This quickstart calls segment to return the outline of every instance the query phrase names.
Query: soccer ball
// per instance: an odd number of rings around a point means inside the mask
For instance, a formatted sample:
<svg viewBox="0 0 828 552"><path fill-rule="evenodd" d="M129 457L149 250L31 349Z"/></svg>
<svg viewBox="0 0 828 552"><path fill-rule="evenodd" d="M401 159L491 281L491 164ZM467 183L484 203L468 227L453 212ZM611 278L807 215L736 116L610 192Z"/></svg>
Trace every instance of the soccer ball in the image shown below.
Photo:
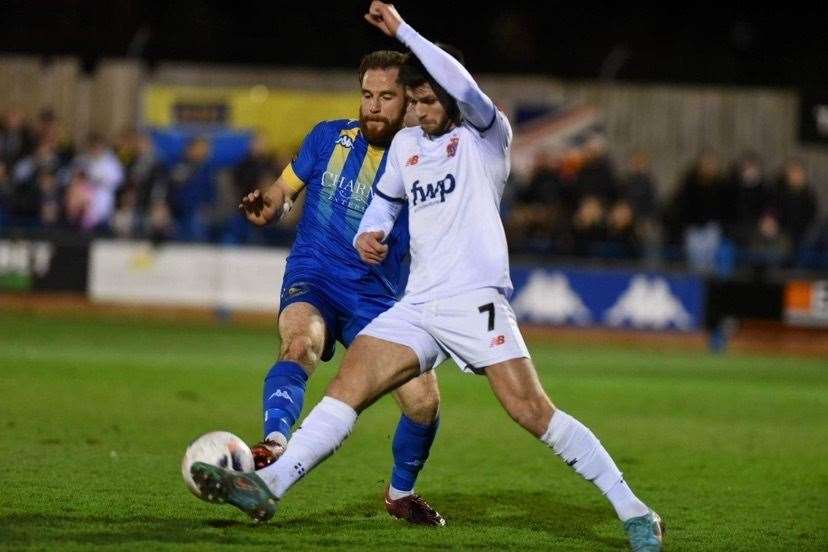
<svg viewBox="0 0 828 552"><path fill-rule="evenodd" d="M188 489L199 498L203 498L199 489L193 480L190 471L192 464L196 462L201 462L231 470L242 472L254 472L254 459L251 450L243 440L231 433L223 431L215 431L203 435L194 440L187 449L181 463L182 475Z"/></svg>

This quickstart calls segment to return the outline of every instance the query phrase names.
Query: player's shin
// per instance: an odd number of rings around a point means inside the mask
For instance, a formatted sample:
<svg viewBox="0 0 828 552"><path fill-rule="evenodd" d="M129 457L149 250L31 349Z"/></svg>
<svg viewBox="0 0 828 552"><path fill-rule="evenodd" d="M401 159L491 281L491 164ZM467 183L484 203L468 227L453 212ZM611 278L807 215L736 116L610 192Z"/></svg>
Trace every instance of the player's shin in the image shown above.
<svg viewBox="0 0 828 552"><path fill-rule="evenodd" d="M303 407L306 384L308 375L299 363L293 361L279 360L270 370L265 378L263 390L264 438L273 439L279 435L284 438L285 443L290 438L293 426L300 415Z"/></svg>
<svg viewBox="0 0 828 552"><path fill-rule="evenodd" d="M430 449L436 435L439 424L439 417L430 424L419 424L402 414L398 423L393 442L394 466L392 470L389 496L393 500L412 494L417 477L429 455Z"/></svg>
<svg viewBox="0 0 828 552"><path fill-rule="evenodd" d="M647 514L650 509L634 495L623 479L622 474L602 444L590 430L576 419L560 410L556 410L552 416L546 431L540 438L547 445L571 467L584 478L596 485L612 504L618 516L622 521Z"/></svg>
<svg viewBox="0 0 828 552"><path fill-rule="evenodd" d="M326 395L303 421L301 427L291 439L285 452L274 464L257 472L277 498L281 498L289 488L314 467L333 453L349 435L357 419L357 412L347 404Z"/></svg>

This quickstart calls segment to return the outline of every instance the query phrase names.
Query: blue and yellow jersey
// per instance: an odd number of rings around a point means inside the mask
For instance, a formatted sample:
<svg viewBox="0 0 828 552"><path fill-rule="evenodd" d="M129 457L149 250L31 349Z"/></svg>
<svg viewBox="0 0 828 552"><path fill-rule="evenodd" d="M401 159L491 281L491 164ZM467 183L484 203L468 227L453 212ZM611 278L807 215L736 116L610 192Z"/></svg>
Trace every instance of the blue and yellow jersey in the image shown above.
<svg viewBox="0 0 828 552"><path fill-rule="evenodd" d="M357 120L335 120L318 123L305 138L298 154L281 176L295 193L305 188L306 195L303 212L288 262L288 270L322 270L330 277L356 282L372 272L377 276L395 297L402 294L407 276L405 261L408 251L407 211L401 213L388 239L389 255L381 265L373 267L361 261L352 243L377 182L385 167L388 149L371 146L362 135Z"/></svg>

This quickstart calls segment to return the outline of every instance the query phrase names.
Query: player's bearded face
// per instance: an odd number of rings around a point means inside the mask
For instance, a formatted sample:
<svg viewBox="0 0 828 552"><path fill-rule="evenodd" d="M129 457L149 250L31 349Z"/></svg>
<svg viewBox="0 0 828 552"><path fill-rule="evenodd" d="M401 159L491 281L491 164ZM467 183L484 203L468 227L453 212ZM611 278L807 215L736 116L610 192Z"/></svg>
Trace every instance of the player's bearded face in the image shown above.
<svg viewBox="0 0 828 552"><path fill-rule="evenodd" d="M410 109L414 112L417 122L427 134L434 136L438 136L444 133L451 128L450 121L448 113L429 83L425 83L417 87L407 89L407 93L410 103Z"/></svg>
<svg viewBox="0 0 828 552"><path fill-rule="evenodd" d="M402 86L397 82L398 71L397 67L387 69L370 69L365 73L362 83L362 98L359 115L360 128L367 141L372 145L387 146L391 141L396 132L401 128L407 105L407 101Z"/></svg>

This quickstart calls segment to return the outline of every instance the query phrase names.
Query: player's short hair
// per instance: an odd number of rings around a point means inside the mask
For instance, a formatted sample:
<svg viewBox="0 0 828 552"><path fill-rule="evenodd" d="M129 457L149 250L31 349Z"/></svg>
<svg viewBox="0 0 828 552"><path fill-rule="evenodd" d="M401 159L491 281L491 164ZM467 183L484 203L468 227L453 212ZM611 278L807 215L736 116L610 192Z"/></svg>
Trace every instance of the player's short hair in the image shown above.
<svg viewBox="0 0 828 552"><path fill-rule="evenodd" d="M359 84L361 85L365 74L368 70L375 69L387 69L396 67L399 68L404 64L407 56L403 53L391 50L378 50L366 54L361 60L358 71ZM398 76L398 83L400 81Z"/></svg>
<svg viewBox="0 0 828 552"><path fill-rule="evenodd" d="M443 87L438 84L428 72L422 63L413 53L409 53L406 57L405 61L400 70L400 79L403 85L410 88L416 88L426 83L428 83L434 91L440 102L446 110L449 117L452 121L458 122L461 118L459 107L455 99L447 93ZM456 59L461 65L465 65L464 57L461 50L449 44L441 43L436 43L436 45Z"/></svg>

